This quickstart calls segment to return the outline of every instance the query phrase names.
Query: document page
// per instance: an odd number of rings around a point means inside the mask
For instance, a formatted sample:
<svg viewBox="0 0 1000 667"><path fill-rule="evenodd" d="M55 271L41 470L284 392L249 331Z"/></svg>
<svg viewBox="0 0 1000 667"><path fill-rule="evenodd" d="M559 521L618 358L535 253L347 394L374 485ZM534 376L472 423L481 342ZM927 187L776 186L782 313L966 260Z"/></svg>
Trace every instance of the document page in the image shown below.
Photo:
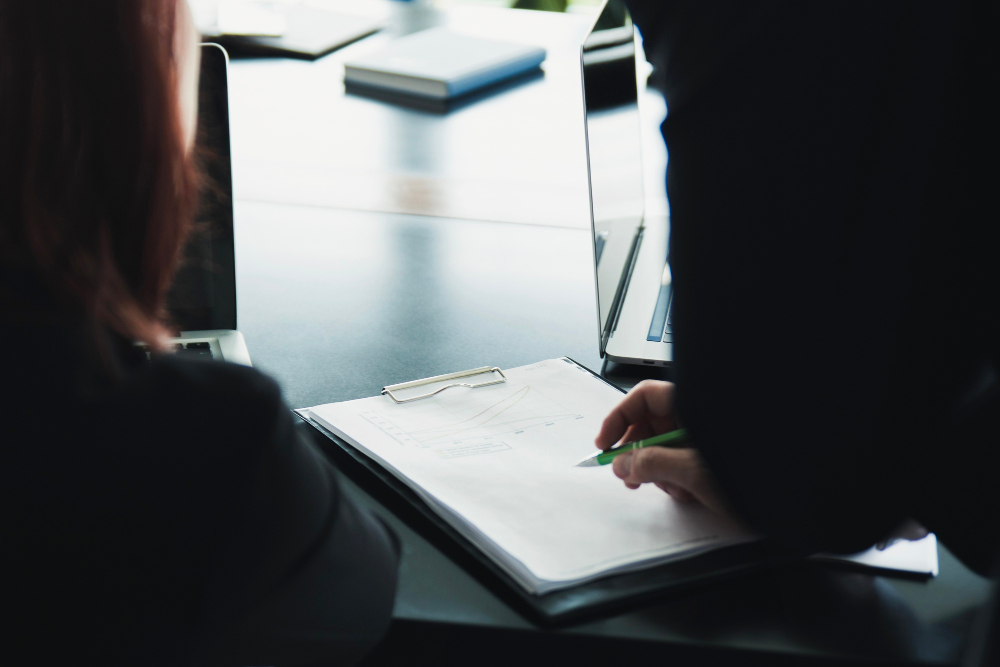
<svg viewBox="0 0 1000 667"><path fill-rule="evenodd" d="M308 414L313 420L379 462L418 493L441 516L532 593L541 594L613 573L642 568L750 538L736 527L695 504L680 504L651 484L629 491L608 466L577 468L574 463L595 451L594 439L605 416L625 395L568 359L554 359L506 371L508 382L480 388L450 388L433 397L399 405L384 396L313 407Z"/></svg>
<svg viewBox="0 0 1000 667"><path fill-rule="evenodd" d="M862 567L931 576L937 576L939 572L938 548L936 536L933 532L920 539L914 540L901 539L881 550L874 546L865 551L851 555L818 554L812 557L814 560L848 563Z"/></svg>

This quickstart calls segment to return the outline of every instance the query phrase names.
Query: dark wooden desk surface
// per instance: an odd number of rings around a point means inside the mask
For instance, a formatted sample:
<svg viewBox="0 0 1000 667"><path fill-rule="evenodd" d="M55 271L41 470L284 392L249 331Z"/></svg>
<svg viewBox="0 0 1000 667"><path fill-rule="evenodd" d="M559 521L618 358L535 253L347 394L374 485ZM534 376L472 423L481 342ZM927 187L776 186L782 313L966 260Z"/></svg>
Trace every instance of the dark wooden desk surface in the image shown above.
<svg viewBox="0 0 1000 667"><path fill-rule="evenodd" d="M566 354L600 371L588 218L576 44L586 28L586 18L482 8L455 8L444 17L453 27L489 36L510 35L547 46L546 76L446 116L415 112L343 94L342 61L377 46L387 37L378 35L314 63L279 60L236 61L230 71L236 198L239 323L257 367L279 379L292 408L375 395L383 385L488 363L509 367ZM646 658L690 664L866 661L951 663L957 660L972 614L988 595L988 585L941 549L941 576L923 583L811 566L765 572L669 596L656 605L559 631L540 631L372 497L349 482L352 491L396 528L405 548L390 638L366 661L370 664L616 663ZM655 196L665 160L652 117L645 149L653 166L646 185ZM611 368L605 374L625 387L642 378L645 369Z"/></svg>

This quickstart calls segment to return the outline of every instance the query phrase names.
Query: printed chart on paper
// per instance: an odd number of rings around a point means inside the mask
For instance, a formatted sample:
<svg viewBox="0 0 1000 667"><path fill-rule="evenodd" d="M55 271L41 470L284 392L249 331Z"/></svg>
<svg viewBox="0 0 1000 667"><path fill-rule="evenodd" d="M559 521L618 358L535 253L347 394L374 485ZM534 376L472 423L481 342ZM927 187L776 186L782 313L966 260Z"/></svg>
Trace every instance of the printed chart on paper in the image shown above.
<svg viewBox="0 0 1000 667"><path fill-rule="evenodd" d="M362 412L361 416L403 445L434 449L444 458L482 454L509 448L499 437L518 434L530 429L548 426L559 421L582 418L529 385L518 387L505 386L490 390L480 389L440 396L408 404L402 409L383 412L372 411Z"/></svg>

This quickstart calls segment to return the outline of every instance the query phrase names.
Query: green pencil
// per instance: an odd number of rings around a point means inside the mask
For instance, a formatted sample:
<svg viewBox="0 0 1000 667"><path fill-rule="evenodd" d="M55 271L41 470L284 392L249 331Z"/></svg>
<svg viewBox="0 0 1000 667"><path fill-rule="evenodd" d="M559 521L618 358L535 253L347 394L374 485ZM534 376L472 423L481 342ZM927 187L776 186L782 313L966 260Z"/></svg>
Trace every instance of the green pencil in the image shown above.
<svg viewBox="0 0 1000 667"><path fill-rule="evenodd" d="M576 464L576 467L587 467L605 465L610 463L619 455L626 452L654 446L663 447L685 447L688 442L688 431L682 428L638 441L622 444L586 457Z"/></svg>

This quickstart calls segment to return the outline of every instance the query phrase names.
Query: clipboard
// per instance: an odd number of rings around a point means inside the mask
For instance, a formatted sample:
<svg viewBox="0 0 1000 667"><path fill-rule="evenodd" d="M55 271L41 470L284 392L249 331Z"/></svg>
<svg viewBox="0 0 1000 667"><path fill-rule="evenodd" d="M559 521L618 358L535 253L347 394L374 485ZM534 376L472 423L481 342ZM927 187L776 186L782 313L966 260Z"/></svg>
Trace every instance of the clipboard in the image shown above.
<svg viewBox="0 0 1000 667"><path fill-rule="evenodd" d="M387 396L397 404L406 403L429 398L450 388L461 387L473 389L504 383L508 380L499 367L484 366L479 368L386 386L381 390L381 394Z"/></svg>
<svg viewBox="0 0 1000 667"><path fill-rule="evenodd" d="M317 445L355 482L482 584L528 620L542 627L560 627L590 619L608 616L658 599L683 589L736 576L778 562L798 560L790 555L783 555L765 540L733 545L647 569L609 576L593 581L539 595L529 593L474 545L434 512L415 492L376 462L310 418L307 410L295 410L303 423L300 427L311 432ZM502 371L494 366L475 369L384 387L382 393L391 397L407 391L425 394L410 400L420 400L445 389L429 392L437 384L457 386L497 384ZM574 364L620 392L626 392L570 358ZM486 381L486 373L494 375L493 381Z"/></svg>

